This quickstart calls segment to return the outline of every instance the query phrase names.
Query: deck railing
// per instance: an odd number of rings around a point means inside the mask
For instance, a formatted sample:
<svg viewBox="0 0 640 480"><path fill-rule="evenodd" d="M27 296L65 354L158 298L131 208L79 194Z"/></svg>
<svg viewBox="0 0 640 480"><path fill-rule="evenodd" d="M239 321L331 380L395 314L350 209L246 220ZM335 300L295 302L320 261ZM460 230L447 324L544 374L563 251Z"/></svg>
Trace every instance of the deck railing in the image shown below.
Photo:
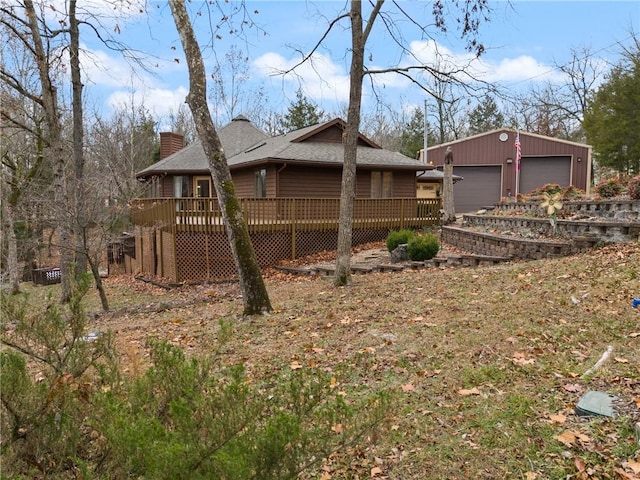
<svg viewBox="0 0 640 480"><path fill-rule="evenodd" d="M246 198L239 201L250 232L285 232L338 230L339 199L295 198ZM224 228L219 204L215 198L147 198L134 201L131 208L131 220L134 225L145 226L153 226L175 233L180 231L223 232ZM356 198L354 202L353 228L386 228L390 229L417 228L439 224L441 203L439 199L399 198L371 199Z"/></svg>

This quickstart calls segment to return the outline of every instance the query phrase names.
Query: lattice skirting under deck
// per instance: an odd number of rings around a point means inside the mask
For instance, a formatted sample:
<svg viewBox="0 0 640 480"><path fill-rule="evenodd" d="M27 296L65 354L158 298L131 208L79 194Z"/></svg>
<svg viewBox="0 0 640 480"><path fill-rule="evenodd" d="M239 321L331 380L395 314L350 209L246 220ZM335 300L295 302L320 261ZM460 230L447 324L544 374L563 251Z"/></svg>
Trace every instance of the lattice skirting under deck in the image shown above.
<svg viewBox="0 0 640 480"><path fill-rule="evenodd" d="M199 283L237 278L237 272L226 234L196 232L179 232L174 236L165 231L139 228L136 234L136 251L141 253L134 259L130 259L132 273L150 277L157 277L173 282ZM337 247L337 231L301 231L293 236L289 233L282 232L252 233L251 237L259 265L263 267L274 265L283 260L293 259L324 251L335 251ZM388 234L388 229L354 229L352 245L356 245L384 240Z"/></svg>

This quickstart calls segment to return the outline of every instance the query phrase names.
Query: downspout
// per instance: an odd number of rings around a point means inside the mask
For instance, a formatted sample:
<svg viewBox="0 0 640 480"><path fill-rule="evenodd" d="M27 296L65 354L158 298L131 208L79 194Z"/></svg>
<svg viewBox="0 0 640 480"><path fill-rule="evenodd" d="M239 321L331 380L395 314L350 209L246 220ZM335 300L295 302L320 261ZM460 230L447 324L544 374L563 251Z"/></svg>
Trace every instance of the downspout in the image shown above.
<svg viewBox="0 0 640 480"><path fill-rule="evenodd" d="M281 167L280 168L276 170L276 188L275 197L278 198L280 193L279 188L279 180L280 174L288 165L287 163L283 163Z"/></svg>

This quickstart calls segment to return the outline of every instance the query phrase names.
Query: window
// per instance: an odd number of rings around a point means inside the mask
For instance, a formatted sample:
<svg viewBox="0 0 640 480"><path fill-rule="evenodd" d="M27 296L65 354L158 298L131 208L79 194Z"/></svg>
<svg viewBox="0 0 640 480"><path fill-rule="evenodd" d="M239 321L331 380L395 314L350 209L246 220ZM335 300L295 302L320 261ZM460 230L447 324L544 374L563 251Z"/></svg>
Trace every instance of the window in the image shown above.
<svg viewBox="0 0 640 480"><path fill-rule="evenodd" d="M371 171L371 198L389 198L393 196L393 172L389 172Z"/></svg>
<svg viewBox="0 0 640 480"><path fill-rule="evenodd" d="M148 197L153 198L157 198L162 196L162 180L155 176L153 176L151 182L149 185L148 193Z"/></svg>
<svg viewBox="0 0 640 480"><path fill-rule="evenodd" d="M256 169L255 173L254 194L256 198L266 198L267 194L266 181L267 172L266 169Z"/></svg>
<svg viewBox="0 0 640 480"><path fill-rule="evenodd" d="M188 180L189 180L187 176L173 176L173 194L174 198L180 198L188 196ZM185 210L187 207L183 201L176 201L176 210L179 211Z"/></svg>
<svg viewBox="0 0 640 480"><path fill-rule="evenodd" d="M187 197L188 195L188 176L174 176L174 198Z"/></svg>
<svg viewBox="0 0 640 480"><path fill-rule="evenodd" d="M194 196L198 198L211 198L212 194L211 181L211 176L200 176L198 177L194 177ZM195 208L200 211L212 211L213 204L208 201L198 200L195 204Z"/></svg>
<svg viewBox="0 0 640 480"><path fill-rule="evenodd" d="M194 177L194 187L195 197L200 198L207 198L211 197L211 178L207 176L200 177Z"/></svg>

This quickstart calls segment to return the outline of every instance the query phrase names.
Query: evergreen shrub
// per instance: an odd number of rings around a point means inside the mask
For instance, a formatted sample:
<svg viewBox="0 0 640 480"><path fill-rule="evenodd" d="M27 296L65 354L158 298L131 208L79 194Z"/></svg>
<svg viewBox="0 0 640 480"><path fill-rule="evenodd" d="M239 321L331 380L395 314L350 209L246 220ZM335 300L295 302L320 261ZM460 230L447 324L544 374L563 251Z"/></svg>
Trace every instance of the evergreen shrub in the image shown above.
<svg viewBox="0 0 640 480"><path fill-rule="evenodd" d="M392 398L389 392L349 389L347 401L343 392L332 388L338 375L313 368L286 369L262 379L249 377L242 365L225 366L219 352L232 335L230 322L221 321L218 342L212 352L200 358L185 355L182 350L165 342L149 340L151 366L139 376L121 375L111 335L87 336L87 319L80 302L91 282L81 279L68 307L59 307L52 299L42 311L29 304L27 296L12 296L0 292L0 343L0 380L1 478L88 478L188 479L267 480L296 479L303 470L379 429L386 420Z"/></svg>
<svg viewBox="0 0 640 480"><path fill-rule="evenodd" d="M409 257L412 261L424 261L433 258L439 251L440 247L438 238L432 234L425 234L427 235L415 236L408 241L407 250Z"/></svg>
<svg viewBox="0 0 640 480"><path fill-rule="evenodd" d="M406 244L411 239L415 236L414 232L408 229L404 229L402 230L398 230L390 231L387 237L386 241L386 245L389 252L391 252L397 248L401 244Z"/></svg>

